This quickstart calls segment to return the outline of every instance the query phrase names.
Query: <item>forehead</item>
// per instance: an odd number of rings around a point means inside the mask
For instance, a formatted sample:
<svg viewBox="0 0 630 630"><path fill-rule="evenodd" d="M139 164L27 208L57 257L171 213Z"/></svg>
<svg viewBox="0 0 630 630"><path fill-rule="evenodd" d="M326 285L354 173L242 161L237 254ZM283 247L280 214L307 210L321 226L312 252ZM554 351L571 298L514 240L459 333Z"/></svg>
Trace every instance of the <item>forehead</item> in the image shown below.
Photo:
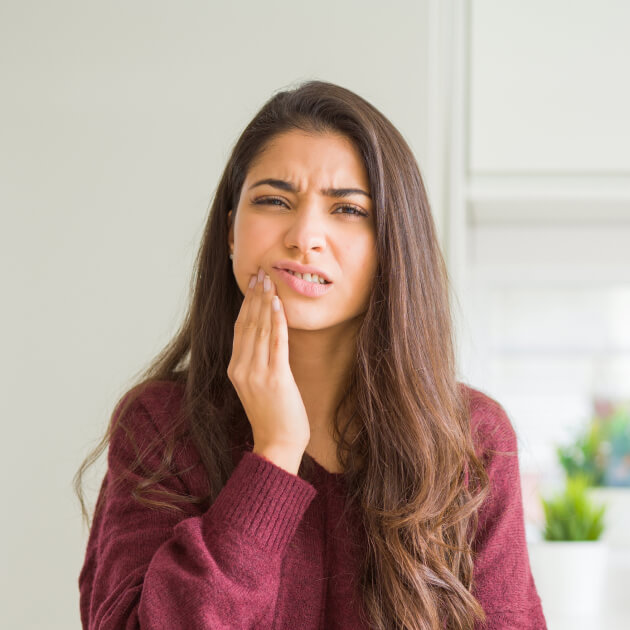
<svg viewBox="0 0 630 630"><path fill-rule="evenodd" d="M292 181L302 190L312 184L333 187L348 187L352 185L359 185L369 189L368 176L359 152L348 137L335 133L309 133L299 130L291 130L275 137L269 141L248 171L246 179L247 183L263 177L271 177Z"/></svg>

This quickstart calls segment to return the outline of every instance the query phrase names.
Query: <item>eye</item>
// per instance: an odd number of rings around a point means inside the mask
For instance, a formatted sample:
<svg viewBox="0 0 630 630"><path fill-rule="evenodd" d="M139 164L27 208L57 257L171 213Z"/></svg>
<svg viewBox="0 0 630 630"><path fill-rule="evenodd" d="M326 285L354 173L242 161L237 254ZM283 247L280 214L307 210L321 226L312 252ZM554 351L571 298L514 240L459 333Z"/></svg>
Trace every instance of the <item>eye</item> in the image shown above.
<svg viewBox="0 0 630 630"><path fill-rule="evenodd" d="M337 209L340 210L349 210L352 212L346 213L343 214L350 214L353 216L358 216L367 217L368 215L366 212L359 208L354 206L348 205L344 206L342 206Z"/></svg>
<svg viewBox="0 0 630 630"><path fill-rule="evenodd" d="M258 205L278 205L272 202L278 202L285 205L287 204L282 199L275 197L264 197L262 198L258 198L252 201L253 204Z"/></svg>
<svg viewBox="0 0 630 630"><path fill-rule="evenodd" d="M369 217L368 213L356 206L350 205L343 205L336 208L335 212L338 210L344 210L343 214L347 214L351 216L362 217ZM277 204L287 205L285 201L276 197L264 197L255 199L252 203L256 205L279 205Z"/></svg>

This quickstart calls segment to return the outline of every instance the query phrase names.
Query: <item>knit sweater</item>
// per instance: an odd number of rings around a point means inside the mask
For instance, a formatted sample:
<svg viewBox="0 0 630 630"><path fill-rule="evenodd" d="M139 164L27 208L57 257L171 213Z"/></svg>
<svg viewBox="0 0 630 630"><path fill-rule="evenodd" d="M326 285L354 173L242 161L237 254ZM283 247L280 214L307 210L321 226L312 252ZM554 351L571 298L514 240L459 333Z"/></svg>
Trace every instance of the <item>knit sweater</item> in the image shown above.
<svg viewBox="0 0 630 630"><path fill-rule="evenodd" d="M130 493L139 478L135 473L108 497L90 528L84 564L78 579L83 629L199 630L204 629L368 630L360 615L362 608L358 578L361 555L366 543L357 513L344 509L345 481L343 473L330 473L313 459L314 473L310 481L291 473L251 451L251 445L235 454L235 468L213 503L205 510L188 503L184 513L144 508ZM501 405L484 394L470 387L471 428L477 452L484 460L492 488L480 510L474 545L474 593L487 615L487 624L475 626L480 630L539 630L547 628L527 555L515 431ZM146 390L134 404L125 424L132 427L136 443L132 448L123 430L115 433L108 450L108 468L100 489L99 500L111 478L129 469L138 449L159 438L182 399L180 387L161 383ZM160 488L184 494L206 494L210 485L196 449L189 443L175 452L176 470L185 471L158 483ZM155 448L144 469L156 470L162 458Z"/></svg>

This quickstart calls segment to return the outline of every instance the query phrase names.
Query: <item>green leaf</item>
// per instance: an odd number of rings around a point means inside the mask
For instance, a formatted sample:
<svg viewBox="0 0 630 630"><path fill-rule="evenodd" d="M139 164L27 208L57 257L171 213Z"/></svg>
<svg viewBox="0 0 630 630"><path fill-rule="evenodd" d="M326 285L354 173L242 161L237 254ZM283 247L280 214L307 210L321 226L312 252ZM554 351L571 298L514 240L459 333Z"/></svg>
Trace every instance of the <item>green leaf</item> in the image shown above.
<svg viewBox="0 0 630 630"><path fill-rule="evenodd" d="M543 535L545 540L598 540L603 532L603 519L606 509L606 505L596 506L588 498L589 477L585 475L580 475L568 478L564 491L550 499L541 498L545 519L545 525Z"/></svg>

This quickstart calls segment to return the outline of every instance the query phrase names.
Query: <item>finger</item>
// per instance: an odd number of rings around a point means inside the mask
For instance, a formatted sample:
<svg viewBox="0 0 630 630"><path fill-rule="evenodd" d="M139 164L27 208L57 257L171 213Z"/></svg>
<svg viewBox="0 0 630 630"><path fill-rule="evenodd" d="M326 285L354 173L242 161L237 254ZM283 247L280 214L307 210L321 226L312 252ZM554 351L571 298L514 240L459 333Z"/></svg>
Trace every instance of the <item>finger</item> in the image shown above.
<svg viewBox="0 0 630 630"><path fill-rule="evenodd" d="M257 275L251 275L248 286L236 320L235 319L232 353L233 358L237 358L240 352L242 332L247 318L251 302L252 302L254 293L253 289L257 279Z"/></svg>
<svg viewBox="0 0 630 630"><path fill-rule="evenodd" d="M239 356L244 365L250 366L253 359L256 334L261 306L262 300L264 272L261 267L259 271L256 284L253 290L252 298L242 332L241 339L241 346Z"/></svg>
<svg viewBox="0 0 630 630"><path fill-rule="evenodd" d="M271 322L271 302L275 291L275 287L269 276L266 275L263 282L263 292L261 298L261 308L259 312L258 324L255 337L252 359L252 367L262 373L267 373L269 365Z"/></svg>
<svg viewBox="0 0 630 630"><path fill-rule="evenodd" d="M283 304L278 295L274 295L272 303L271 316L271 330L269 354L269 370L277 372L289 365L288 332L287 322Z"/></svg>

